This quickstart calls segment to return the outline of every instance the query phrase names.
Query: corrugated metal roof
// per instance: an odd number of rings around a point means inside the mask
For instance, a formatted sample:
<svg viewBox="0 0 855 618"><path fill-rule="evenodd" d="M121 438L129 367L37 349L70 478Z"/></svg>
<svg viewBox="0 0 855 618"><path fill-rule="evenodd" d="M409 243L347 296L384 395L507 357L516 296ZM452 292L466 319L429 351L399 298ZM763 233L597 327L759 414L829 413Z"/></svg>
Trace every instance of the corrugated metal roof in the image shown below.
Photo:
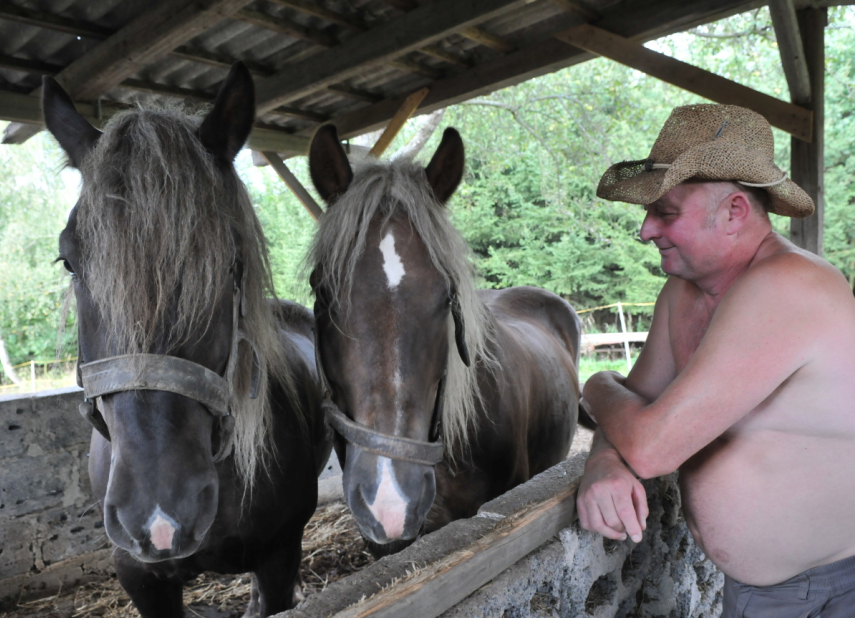
<svg viewBox="0 0 855 618"><path fill-rule="evenodd" d="M677 0L624 0L617 3L613 0L537 0L513 3L499 0L468 0L469 5L491 6L512 6L467 28L448 28L436 42L367 64L337 81L260 115L259 123L291 134L305 132L325 120L346 116L353 120L357 111L398 99L421 87L447 83L451 77L473 75L473 88L485 72L494 71L497 85L513 82L513 63L538 61L524 55L564 28L583 23L592 17L606 23L623 24L621 13L658 10L665 30L685 27L758 4L741 0L709 0L687 3ZM374 30L419 8L417 0L253 0L195 36L189 36L169 52L149 55L121 80L100 94L99 101L105 107L172 100L195 101L211 99L232 62L242 59L259 79L298 72L303 62L358 36L368 47L375 42ZM0 0L0 93L32 94L40 87L41 74L57 74L77 60L97 55L105 40L157 5L149 0ZM135 50L131 49L117 63L133 61ZM190 2L173 0L176 12ZM509 77L498 74L507 60ZM435 0L436 6L449 6L447 1ZM151 34L154 41L162 34L154 30Z"/></svg>

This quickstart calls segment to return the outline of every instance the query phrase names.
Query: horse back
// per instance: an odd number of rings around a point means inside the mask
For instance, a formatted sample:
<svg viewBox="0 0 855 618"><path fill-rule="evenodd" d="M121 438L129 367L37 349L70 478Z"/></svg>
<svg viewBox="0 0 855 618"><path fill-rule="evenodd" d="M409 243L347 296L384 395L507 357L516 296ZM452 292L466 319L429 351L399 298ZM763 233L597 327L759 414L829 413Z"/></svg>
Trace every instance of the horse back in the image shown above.
<svg viewBox="0 0 855 618"><path fill-rule="evenodd" d="M506 458L509 453L516 453L515 481L525 480L564 459L569 449L575 429L579 397L578 366L581 332L581 325L575 310L559 296L539 288L523 286L499 290L483 290L478 293L495 320L495 355L500 365L493 388L486 388L491 408L487 413L499 430L497 437Z"/></svg>

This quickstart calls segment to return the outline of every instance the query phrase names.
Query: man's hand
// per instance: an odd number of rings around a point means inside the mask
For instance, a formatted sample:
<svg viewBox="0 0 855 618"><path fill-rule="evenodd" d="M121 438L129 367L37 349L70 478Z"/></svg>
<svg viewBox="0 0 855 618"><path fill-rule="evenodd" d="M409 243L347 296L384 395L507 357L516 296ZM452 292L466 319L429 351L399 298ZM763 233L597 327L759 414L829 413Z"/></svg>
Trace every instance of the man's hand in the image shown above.
<svg viewBox="0 0 855 618"><path fill-rule="evenodd" d="M649 512L645 490L611 445L599 436L603 444L589 457L577 496L577 510L582 527L612 539L624 541L628 535L636 544L642 540L642 532L646 529L646 520Z"/></svg>

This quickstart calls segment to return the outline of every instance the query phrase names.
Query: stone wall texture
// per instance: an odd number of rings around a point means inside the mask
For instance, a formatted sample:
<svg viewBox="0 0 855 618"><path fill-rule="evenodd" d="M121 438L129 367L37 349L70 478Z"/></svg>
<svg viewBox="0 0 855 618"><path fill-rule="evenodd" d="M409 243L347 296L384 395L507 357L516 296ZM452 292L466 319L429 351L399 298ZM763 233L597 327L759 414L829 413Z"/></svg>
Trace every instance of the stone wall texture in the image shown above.
<svg viewBox="0 0 855 618"><path fill-rule="evenodd" d="M88 475L89 425L79 417L77 409L82 397L81 389L71 388L20 398L0 398L0 550L0 608L12 601L69 587L104 574L109 562L109 551L100 513L91 494Z"/></svg>
<svg viewBox="0 0 855 618"><path fill-rule="evenodd" d="M696 546L681 516L676 476L671 476L645 482L650 508L647 530L641 543L615 542L581 529L577 523L561 532L554 540L540 547L442 616L447 618L718 618L721 612L723 576Z"/></svg>

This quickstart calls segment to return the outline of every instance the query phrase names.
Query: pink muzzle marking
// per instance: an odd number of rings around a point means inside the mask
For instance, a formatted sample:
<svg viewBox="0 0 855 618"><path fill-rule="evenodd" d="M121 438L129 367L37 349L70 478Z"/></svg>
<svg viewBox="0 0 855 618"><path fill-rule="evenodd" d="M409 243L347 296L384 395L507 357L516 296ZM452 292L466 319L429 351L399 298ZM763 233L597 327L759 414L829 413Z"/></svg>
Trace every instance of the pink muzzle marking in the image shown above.
<svg viewBox="0 0 855 618"><path fill-rule="evenodd" d="M372 515L383 528L387 538L391 540L401 538L403 534L408 502L401 494L395 481L391 461L385 457L379 457L378 466L380 474L380 481L374 501L367 506Z"/></svg>
<svg viewBox="0 0 855 618"><path fill-rule="evenodd" d="M172 548L174 534L176 530L170 522L158 515L150 527L149 532L152 544L157 550L162 551L167 550Z"/></svg>

